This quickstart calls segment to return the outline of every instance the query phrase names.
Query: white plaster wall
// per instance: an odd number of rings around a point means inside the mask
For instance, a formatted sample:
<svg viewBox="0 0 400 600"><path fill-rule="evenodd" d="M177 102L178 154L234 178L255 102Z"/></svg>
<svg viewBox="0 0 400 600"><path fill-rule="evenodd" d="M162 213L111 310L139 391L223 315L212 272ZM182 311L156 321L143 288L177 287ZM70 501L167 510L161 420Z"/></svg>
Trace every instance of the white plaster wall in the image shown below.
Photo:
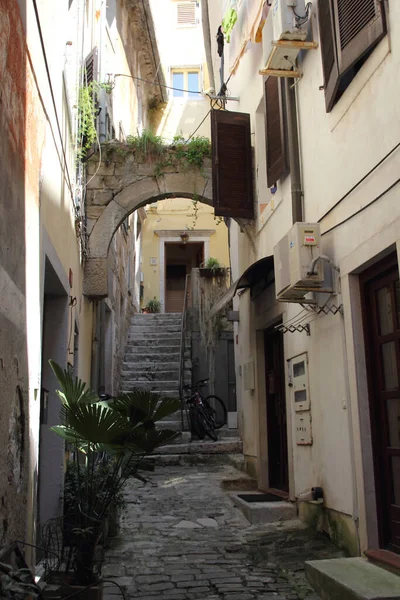
<svg viewBox="0 0 400 600"><path fill-rule="evenodd" d="M390 38L386 36L372 53L330 114L325 112L321 56L319 49L304 53L299 62L303 75L296 87L305 211L305 221L316 222L400 141L399 72L400 54L400 5L391 2L389 16ZM285 335L285 359L308 351L313 439L312 447L293 446L294 494L298 494L313 485L323 485L327 506L348 514L360 515L361 548L365 548L374 536L373 482L367 481L365 473L369 441L367 427L359 428L360 419L365 419L365 389L361 389L363 341L357 328L353 330L355 316L359 320L359 310L351 310L351 289L357 289L357 283L336 300L344 303L345 327L341 315L320 317L311 324L311 337L298 333ZM400 168L400 150L397 150L360 186L321 221L322 234L337 225L336 229L322 237L322 250L339 264L343 281L349 273L358 272L381 253L396 247L400 234L400 186L395 184ZM256 184L258 205L267 204L257 221L254 238L256 252L252 253L248 239L237 231L237 225L233 222L231 230L233 269L238 275L254 260L272 254L274 245L285 235L291 226L290 176L278 185L278 192L272 197L266 186L262 94L262 78L257 71L265 64L271 40L264 40L263 47L251 43L228 87L232 94L241 98L239 104L228 108L250 113L255 151ZM249 302L245 294L234 302L240 309L241 322L234 327L239 336L239 345L235 345L237 369L254 351L254 339L247 329L256 327L249 317ZM242 392L240 421L246 453L254 450L251 438L256 421L253 408L254 397ZM212 32L217 29L222 17L222 1L209 2ZM301 309L295 305L287 305L287 319L295 316ZM314 39L318 42L318 24L314 13L313 24ZM293 416L291 392L287 391L288 406ZM340 225L342 221L365 207L361 213ZM391 184L393 189L374 202ZM225 62L229 64L228 53Z"/></svg>

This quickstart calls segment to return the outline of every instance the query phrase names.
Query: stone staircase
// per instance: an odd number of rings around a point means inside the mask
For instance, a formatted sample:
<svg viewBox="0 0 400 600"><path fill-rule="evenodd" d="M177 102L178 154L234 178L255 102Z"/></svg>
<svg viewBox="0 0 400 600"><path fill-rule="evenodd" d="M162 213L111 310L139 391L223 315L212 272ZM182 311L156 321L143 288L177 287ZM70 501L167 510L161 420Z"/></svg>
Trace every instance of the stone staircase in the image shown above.
<svg viewBox="0 0 400 600"><path fill-rule="evenodd" d="M121 375L121 392L129 392L135 389L149 390L162 395L179 398L179 378L181 327L182 314L178 313L158 314L135 314L131 321ZM231 430L224 426L219 432L219 438L217 442L209 440L193 440L187 428L186 415L184 411L184 429L182 432L182 416L180 410L159 422L157 426L179 431L180 435L172 443L162 447L154 453L154 459L157 463L168 464L177 464L202 462L230 462L227 457L235 454L236 460L240 460L242 449L242 443L236 430ZM186 368L190 360L190 350L185 353ZM185 370L185 378L190 377L190 371Z"/></svg>

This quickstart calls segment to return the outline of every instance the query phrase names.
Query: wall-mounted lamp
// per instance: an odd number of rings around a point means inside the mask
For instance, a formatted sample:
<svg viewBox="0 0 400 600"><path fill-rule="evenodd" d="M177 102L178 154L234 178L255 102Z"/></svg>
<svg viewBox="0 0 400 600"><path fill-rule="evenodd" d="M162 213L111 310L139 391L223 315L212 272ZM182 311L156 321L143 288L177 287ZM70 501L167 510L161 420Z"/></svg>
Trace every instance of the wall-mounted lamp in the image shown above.
<svg viewBox="0 0 400 600"><path fill-rule="evenodd" d="M181 239L184 245L185 244L188 242L189 238L189 234L187 232L183 232L185 233L180 234Z"/></svg>

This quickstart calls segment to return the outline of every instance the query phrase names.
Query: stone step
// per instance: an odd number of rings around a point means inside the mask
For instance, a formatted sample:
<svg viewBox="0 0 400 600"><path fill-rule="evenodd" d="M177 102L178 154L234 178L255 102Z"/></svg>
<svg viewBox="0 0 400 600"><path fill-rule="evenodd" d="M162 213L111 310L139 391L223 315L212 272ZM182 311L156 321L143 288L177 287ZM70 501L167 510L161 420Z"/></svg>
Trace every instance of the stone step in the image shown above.
<svg viewBox="0 0 400 600"><path fill-rule="evenodd" d="M134 324L129 327L129 335L137 335L150 333L154 333L165 334L172 333L181 335L181 324L142 324L138 325Z"/></svg>
<svg viewBox="0 0 400 600"><path fill-rule="evenodd" d="M147 348L144 348L142 352L130 353L125 353L124 362L127 366L140 364L144 366L148 364L151 365L155 363L159 364L166 363L180 363L180 356L179 352L163 353L158 353Z"/></svg>
<svg viewBox="0 0 400 600"><path fill-rule="evenodd" d="M171 391L179 397L179 383L177 379L175 380L163 380L151 381L147 380L145 381L121 380L121 386L124 390L128 389L133 390L131 389L145 390L155 392L164 392L167 390Z"/></svg>
<svg viewBox="0 0 400 600"><path fill-rule="evenodd" d="M168 362L167 358L166 356L166 360L159 360L159 359L143 361L138 361L132 360L123 362L121 375L128 372L133 373L138 373L152 371L160 371L164 370L168 371L175 370L179 371L180 363L179 361Z"/></svg>
<svg viewBox="0 0 400 600"><path fill-rule="evenodd" d="M235 492L231 494L231 498L236 506L240 509L248 521L252 524L277 522L284 520L292 520L297 518L297 509L295 504L283 500L279 500L271 502L260 502L254 501L248 502L238 496L243 494ZM250 495L260 495L260 492L246 492Z"/></svg>
<svg viewBox="0 0 400 600"><path fill-rule="evenodd" d="M171 371L161 370L154 370L149 371L121 371L121 381L132 385L137 382L148 382L153 383L158 381L163 382L170 381L174 381L179 387L179 369L169 370Z"/></svg>
<svg viewBox="0 0 400 600"><path fill-rule="evenodd" d="M182 313L151 313L147 314L141 313L135 313L132 318L132 321L142 321L163 320L167 321L180 320L182 319Z"/></svg>
<svg viewBox="0 0 400 600"><path fill-rule="evenodd" d="M396 575L373 564L364 558L341 558L334 559L310 561L305 563L306 578L319 596L325 600L400 600L400 578Z"/></svg>
<svg viewBox="0 0 400 600"><path fill-rule="evenodd" d="M125 349L125 360L137 360L136 357L138 353L143 360L163 360L169 356L171 357L171 360L176 360L176 356L179 361L180 354L180 350L179 346L173 347L166 345L162 345L158 346L152 345L145 346L127 345Z"/></svg>
<svg viewBox="0 0 400 600"><path fill-rule="evenodd" d="M163 339L157 338L132 339L128 340L126 349L133 347L138 347L142 348L147 347L162 348L164 352L170 348L175 352L179 350L180 344L180 338L174 339L169 339L161 338Z"/></svg>
<svg viewBox="0 0 400 600"><path fill-rule="evenodd" d="M148 457L157 466L183 466L206 465L229 465L238 464L240 460L243 460L242 455L223 453L216 454L198 453L185 454L177 453L175 454L161 454L157 455L153 454Z"/></svg>
<svg viewBox="0 0 400 600"><path fill-rule="evenodd" d="M189 443L179 445L179 454L218 454L227 453L225 454L240 453L242 450L242 441L238 438L233 438L229 439L223 439L215 441L209 440L206 439ZM176 454L176 444L168 444L155 450L153 454Z"/></svg>
<svg viewBox="0 0 400 600"><path fill-rule="evenodd" d="M171 389L165 388L161 390L148 390L150 391L157 394L162 397L166 397L179 398L179 390L177 389ZM138 389L145 390L149 388L141 385L137 386L135 384L135 387L127 387L122 386L122 388L121 393L125 394L126 393L131 393L134 389Z"/></svg>
<svg viewBox="0 0 400 600"><path fill-rule="evenodd" d="M148 340L146 339L155 340L165 340L166 342L179 340L180 343L181 339L181 336L179 332L169 333L161 329L157 331L150 332L144 331L140 333L131 334L131 332L128 333L128 341L139 340Z"/></svg>

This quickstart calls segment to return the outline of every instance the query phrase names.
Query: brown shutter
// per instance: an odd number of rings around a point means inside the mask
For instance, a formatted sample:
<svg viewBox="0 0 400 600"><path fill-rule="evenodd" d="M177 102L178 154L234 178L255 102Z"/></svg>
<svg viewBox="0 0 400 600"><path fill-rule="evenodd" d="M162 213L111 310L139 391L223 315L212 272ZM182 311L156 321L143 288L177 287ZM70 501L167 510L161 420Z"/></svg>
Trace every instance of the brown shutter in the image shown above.
<svg viewBox="0 0 400 600"><path fill-rule="evenodd" d="M213 110L211 114L212 160L213 195L215 215L219 216L254 219L253 177L250 120L250 114Z"/></svg>
<svg viewBox="0 0 400 600"><path fill-rule="evenodd" d="M318 15L321 51L324 79L325 98L327 111L331 110L338 98L338 89L344 74L386 34L386 28L382 5L379 0L318 0Z"/></svg>
<svg viewBox="0 0 400 600"><path fill-rule="evenodd" d="M338 48L338 63L339 73L342 74L355 63L379 41L385 35L386 30L383 12L380 0L335 0L334 7Z"/></svg>
<svg viewBox="0 0 400 600"><path fill-rule="evenodd" d="M266 120L266 144L267 166L267 183L270 188L287 172L286 149L285 137L283 96L282 91L282 81L277 77L268 77L264 83L264 92Z"/></svg>
<svg viewBox="0 0 400 600"><path fill-rule="evenodd" d="M330 111L335 101L337 89L339 84L339 75L336 50L335 33L334 20L331 0L319 0L318 5L318 12L319 32L321 51L324 80L325 98L327 112Z"/></svg>
<svg viewBox="0 0 400 600"><path fill-rule="evenodd" d="M98 81L98 48L94 47L87 57L85 61L85 78L84 85L87 86L93 81Z"/></svg>

